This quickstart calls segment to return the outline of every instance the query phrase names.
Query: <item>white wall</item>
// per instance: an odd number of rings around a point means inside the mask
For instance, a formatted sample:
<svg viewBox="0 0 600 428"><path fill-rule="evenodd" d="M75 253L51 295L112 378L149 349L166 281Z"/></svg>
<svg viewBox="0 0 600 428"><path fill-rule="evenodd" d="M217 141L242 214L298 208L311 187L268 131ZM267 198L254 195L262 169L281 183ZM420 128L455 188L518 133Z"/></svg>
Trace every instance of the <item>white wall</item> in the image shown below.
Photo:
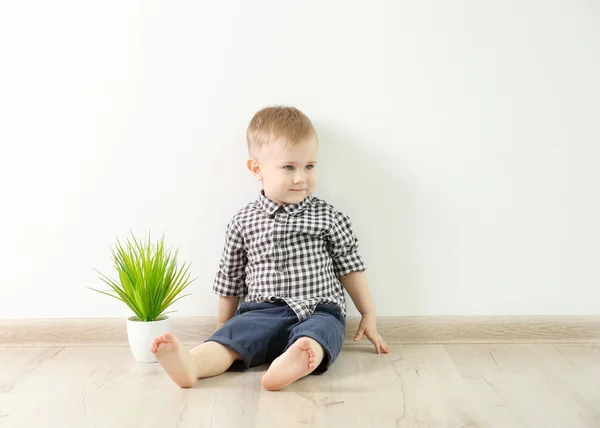
<svg viewBox="0 0 600 428"><path fill-rule="evenodd" d="M216 297L210 294L228 220L236 210L254 197L259 188L245 169L245 127L255 111L268 104L293 104L313 118L321 137L321 181L317 194L351 215L370 269L369 277L380 315L476 314L587 314L600 312L600 173L597 167L600 156L600 32L598 3L587 1L430 2L384 1L89 2L58 0L54 2L3 2L0 8L0 204L0 318L125 316L129 312L118 302L88 290L85 286L102 287L93 268L112 274L109 248L116 236L165 232L169 243L180 248L180 259L192 261L193 295L180 302L177 315L216 315Z"/></svg>

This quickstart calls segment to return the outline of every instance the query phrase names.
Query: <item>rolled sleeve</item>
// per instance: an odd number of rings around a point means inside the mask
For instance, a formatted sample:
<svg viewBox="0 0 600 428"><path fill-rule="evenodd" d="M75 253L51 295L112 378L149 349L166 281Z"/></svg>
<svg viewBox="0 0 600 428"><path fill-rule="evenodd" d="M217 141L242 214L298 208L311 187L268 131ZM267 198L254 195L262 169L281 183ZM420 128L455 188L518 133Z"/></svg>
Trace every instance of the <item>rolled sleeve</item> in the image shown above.
<svg viewBox="0 0 600 428"><path fill-rule="evenodd" d="M244 239L239 226L234 219L227 225L225 244L221 257L219 268L214 280L213 289L213 293L222 296L236 296L243 297L247 295L248 291L245 281L246 273L247 257L244 244Z"/></svg>
<svg viewBox="0 0 600 428"><path fill-rule="evenodd" d="M338 211L335 214L332 227L328 236L328 249L333 261L334 272L337 277L341 277L353 272L366 270L366 266L359 252L359 247L357 238L353 232L351 220L347 215Z"/></svg>

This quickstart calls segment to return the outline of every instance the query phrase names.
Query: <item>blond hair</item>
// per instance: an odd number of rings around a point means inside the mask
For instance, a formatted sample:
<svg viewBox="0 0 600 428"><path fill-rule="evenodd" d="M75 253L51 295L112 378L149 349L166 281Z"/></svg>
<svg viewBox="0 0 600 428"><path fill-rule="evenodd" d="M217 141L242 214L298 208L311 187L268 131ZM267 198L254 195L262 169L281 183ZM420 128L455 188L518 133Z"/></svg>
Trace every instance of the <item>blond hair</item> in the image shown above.
<svg viewBox="0 0 600 428"><path fill-rule="evenodd" d="M308 117L298 109L294 107L282 106L265 107L258 111L251 120L246 133L248 148L250 154L255 155L264 147L276 140L281 140L289 147L293 147L299 142L304 140L312 136L317 138L316 131L312 123Z"/></svg>

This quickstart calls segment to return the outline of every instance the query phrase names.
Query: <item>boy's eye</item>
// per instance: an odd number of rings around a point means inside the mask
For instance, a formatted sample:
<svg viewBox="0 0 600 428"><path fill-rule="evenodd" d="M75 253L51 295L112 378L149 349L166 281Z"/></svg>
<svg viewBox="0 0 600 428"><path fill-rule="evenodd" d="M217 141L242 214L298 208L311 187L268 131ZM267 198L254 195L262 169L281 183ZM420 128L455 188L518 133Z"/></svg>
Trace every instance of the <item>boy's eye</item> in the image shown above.
<svg viewBox="0 0 600 428"><path fill-rule="evenodd" d="M306 168L310 170L314 168L314 165L307 165L307 167Z"/></svg>
<svg viewBox="0 0 600 428"><path fill-rule="evenodd" d="M291 165L288 165L284 166L284 170L285 169L289 171L291 171L295 168Z"/></svg>

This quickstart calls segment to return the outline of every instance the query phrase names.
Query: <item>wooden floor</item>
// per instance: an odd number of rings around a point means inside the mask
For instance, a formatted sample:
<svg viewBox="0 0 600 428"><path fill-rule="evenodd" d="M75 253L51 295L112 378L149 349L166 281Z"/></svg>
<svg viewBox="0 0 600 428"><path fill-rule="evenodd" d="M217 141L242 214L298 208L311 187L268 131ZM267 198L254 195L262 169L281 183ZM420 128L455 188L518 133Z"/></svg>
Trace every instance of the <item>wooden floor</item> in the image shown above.
<svg viewBox="0 0 600 428"><path fill-rule="evenodd" d="M448 427L557 428L600 427L600 345L591 344L437 345L394 345L390 355L376 355L371 346L347 346L329 372L321 376L311 376L279 392L266 392L259 387L265 366L242 373L230 373L198 382L195 388L184 390L175 386L157 364L134 363L127 347L0 347L0 427L92 427L123 428L152 427L162 428L179 427L278 427Z"/></svg>

